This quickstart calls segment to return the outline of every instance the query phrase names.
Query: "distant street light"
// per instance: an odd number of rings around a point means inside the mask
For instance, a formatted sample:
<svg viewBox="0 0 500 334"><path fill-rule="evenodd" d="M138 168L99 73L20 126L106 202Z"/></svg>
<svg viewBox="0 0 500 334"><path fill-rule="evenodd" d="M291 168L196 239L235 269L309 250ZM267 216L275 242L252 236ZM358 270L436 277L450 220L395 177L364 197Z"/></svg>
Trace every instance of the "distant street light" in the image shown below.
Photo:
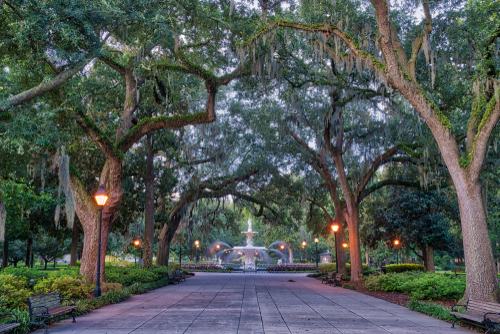
<svg viewBox="0 0 500 334"><path fill-rule="evenodd" d="M303 263L305 264L305 251L306 241L304 241L302 242L303 254L303 261L304 261Z"/></svg>
<svg viewBox="0 0 500 334"><path fill-rule="evenodd" d="M332 229L334 233L335 251L336 272L337 274L338 272L338 259L337 244L337 233L339 230L339 225L335 220L332 225Z"/></svg>
<svg viewBox="0 0 500 334"><path fill-rule="evenodd" d="M400 243L398 239L396 239L395 241L394 239L394 244L396 247L397 263L398 265L399 263L399 251L398 247Z"/></svg>
<svg viewBox="0 0 500 334"><path fill-rule="evenodd" d="M135 266L137 266L137 253L138 249L140 246L140 241L141 240L137 239L133 241L135 248L135 256L134 263L135 261Z"/></svg>
<svg viewBox="0 0 500 334"><path fill-rule="evenodd" d="M318 272L318 245L319 239L317 238L314 239L316 246L316 272Z"/></svg>
<svg viewBox="0 0 500 334"><path fill-rule="evenodd" d="M98 297L101 296L100 281L100 265L101 243L101 237L102 215L102 211L105 204L108 198L108 196L105 190L104 185L101 184L98 188L97 192L94 196L98 206L99 214L99 220L98 251L97 266L96 281L96 285L94 293L94 297Z"/></svg>
<svg viewBox="0 0 500 334"><path fill-rule="evenodd" d="M343 245L342 243L343 248L347 248L348 246L348 244L344 242Z"/></svg>
<svg viewBox="0 0 500 334"><path fill-rule="evenodd" d="M198 261L198 255L199 241L197 240L195 241L196 249L196 255L195 262L197 265Z"/></svg>

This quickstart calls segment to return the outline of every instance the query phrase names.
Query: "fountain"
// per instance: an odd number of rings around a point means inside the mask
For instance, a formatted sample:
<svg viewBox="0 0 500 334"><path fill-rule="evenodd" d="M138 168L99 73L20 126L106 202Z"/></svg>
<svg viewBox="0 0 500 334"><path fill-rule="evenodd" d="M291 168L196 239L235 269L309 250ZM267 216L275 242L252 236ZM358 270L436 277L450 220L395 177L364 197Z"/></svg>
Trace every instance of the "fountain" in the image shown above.
<svg viewBox="0 0 500 334"><path fill-rule="evenodd" d="M265 247L259 247L253 246L253 235L259 232L253 232L252 227L252 222L250 218L248 220L248 231L242 231L247 237L246 246L237 246L233 247L233 251L244 253L245 257L244 270L256 270L255 259L255 254L263 254L267 255Z"/></svg>

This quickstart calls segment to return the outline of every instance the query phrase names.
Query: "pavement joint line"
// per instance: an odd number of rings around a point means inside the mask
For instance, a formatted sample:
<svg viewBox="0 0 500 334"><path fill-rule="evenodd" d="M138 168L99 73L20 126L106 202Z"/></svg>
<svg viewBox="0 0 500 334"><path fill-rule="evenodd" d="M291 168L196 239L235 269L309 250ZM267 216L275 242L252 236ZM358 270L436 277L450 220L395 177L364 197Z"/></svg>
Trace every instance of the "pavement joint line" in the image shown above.
<svg viewBox="0 0 500 334"><path fill-rule="evenodd" d="M338 328L327 320L305 301L294 292L292 292L287 286L287 289L291 292L306 305L310 308L317 314L325 321L340 332L343 333L343 331L339 328ZM339 306L347 311L360 317L367 321L371 324L389 333L391 333L378 325L375 324L361 316L348 309L328 298L326 296L320 295L321 296ZM319 295L316 291L301 283L298 283L302 286L308 290L309 290L315 295ZM362 302L365 304L367 303Z"/></svg>
<svg viewBox="0 0 500 334"><path fill-rule="evenodd" d="M198 318L210 305L213 301L218 295L222 289L226 286L229 281L228 279L226 282L219 290L215 295L207 306L200 312L186 329L183 333L186 333L193 324ZM215 278L210 282L217 281L217 278L213 277ZM205 286L209 285L207 284L203 285ZM198 291L200 289L198 289L194 291ZM240 318L241 320L241 316L240 314ZM201 290L201 287L200 288Z"/></svg>
<svg viewBox="0 0 500 334"><path fill-rule="evenodd" d="M262 283L271 299L272 300L274 305L279 313L281 318L283 321L289 332L291 333L291 331L282 314L278 306L277 306L273 296L272 295L269 290L267 286L263 281ZM263 325L264 331L265 333L265 329ZM262 319L262 314L261 317ZM262 279L261 280L262 282Z"/></svg>
<svg viewBox="0 0 500 334"><path fill-rule="evenodd" d="M202 285L204 286L201 286L197 289L192 291L183 298L172 304L168 307L166 308L155 316L154 316L140 326L132 330L129 334L139 329L143 326L148 322L154 319L164 313L169 309L181 302L192 295L194 293L204 287L206 285ZM180 288L180 283L178 283L174 290L174 291ZM160 297L161 297L161 293L158 297L151 299L152 300L156 299ZM161 288L168 287L168 285L163 287ZM203 311L199 312L202 313Z"/></svg>

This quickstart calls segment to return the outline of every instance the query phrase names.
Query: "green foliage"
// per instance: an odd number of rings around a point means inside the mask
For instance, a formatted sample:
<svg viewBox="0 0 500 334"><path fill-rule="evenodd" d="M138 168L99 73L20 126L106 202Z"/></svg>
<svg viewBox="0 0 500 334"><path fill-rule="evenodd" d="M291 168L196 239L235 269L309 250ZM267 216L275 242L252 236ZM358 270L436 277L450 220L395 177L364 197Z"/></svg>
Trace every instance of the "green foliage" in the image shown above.
<svg viewBox="0 0 500 334"><path fill-rule="evenodd" d="M444 274L438 274L418 272L408 272L404 273L394 273L378 275L372 275L365 280L365 286L372 291L400 292L408 295L410 299L421 300L441 300L458 299L462 297L464 293L466 284L465 280L455 278L454 275Z"/></svg>
<svg viewBox="0 0 500 334"><path fill-rule="evenodd" d="M28 288L27 279L19 277L9 274L2 274L0 277L0 308L24 308L26 305L26 298L33 294L32 290Z"/></svg>
<svg viewBox="0 0 500 334"><path fill-rule="evenodd" d="M424 269L423 265L417 264L393 264L391 265L387 265L385 266L387 274L388 273L399 273L409 271L424 271Z"/></svg>
<svg viewBox="0 0 500 334"><path fill-rule="evenodd" d="M33 290L33 294L36 295L46 294L52 292L59 291L62 297L64 298L81 299L85 299L90 297L93 290L94 290L94 285L86 284L84 278L78 278L67 276L60 276L52 275L49 277L41 280L34 286Z"/></svg>
<svg viewBox="0 0 500 334"><path fill-rule="evenodd" d="M325 274L329 272L336 272L336 264L334 263L331 263L327 264L323 264L318 266L318 270L322 273ZM350 263L346 263L346 265L347 273L350 274L351 269L351 265ZM369 269L368 265L364 264L362 264L363 271L368 271Z"/></svg>
<svg viewBox="0 0 500 334"><path fill-rule="evenodd" d="M156 281L168 276L166 272L174 270L167 267L156 267L149 269L145 269L134 267L110 266L106 266L106 273L108 282L113 283L119 283L127 287L133 284L138 283L148 283Z"/></svg>
<svg viewBox="0 0 500 334"><path fill-rule="evenodd" d="M453 321L453 317L450 313L450 308L444 306L439 304L428 302L424 302L416 300L412 300L406 305L409 309L423 313L445 321Z"/></svg>

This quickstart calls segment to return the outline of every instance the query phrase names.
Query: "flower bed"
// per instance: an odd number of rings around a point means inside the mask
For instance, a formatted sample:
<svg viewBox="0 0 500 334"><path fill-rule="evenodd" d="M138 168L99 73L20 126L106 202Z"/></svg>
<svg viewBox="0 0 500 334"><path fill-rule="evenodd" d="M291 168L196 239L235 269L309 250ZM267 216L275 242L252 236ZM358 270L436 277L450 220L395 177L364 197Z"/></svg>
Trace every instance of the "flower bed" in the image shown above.
<svg viewBox="0 0 500 334"><path fill-rule="evenodd" d="M187 269L193 271L217 272L232 272L235 268L231 266L223 266L211 264L182 264L182 269Z"/></svg>
<svg viewBox="0 0 500 334"><path fill-rule="evenodd" d="M314 271L317 269L315 265L298 265L291 264L287 265L282 265L268 266L267 269L268 272L305 272Z"/></svg>

